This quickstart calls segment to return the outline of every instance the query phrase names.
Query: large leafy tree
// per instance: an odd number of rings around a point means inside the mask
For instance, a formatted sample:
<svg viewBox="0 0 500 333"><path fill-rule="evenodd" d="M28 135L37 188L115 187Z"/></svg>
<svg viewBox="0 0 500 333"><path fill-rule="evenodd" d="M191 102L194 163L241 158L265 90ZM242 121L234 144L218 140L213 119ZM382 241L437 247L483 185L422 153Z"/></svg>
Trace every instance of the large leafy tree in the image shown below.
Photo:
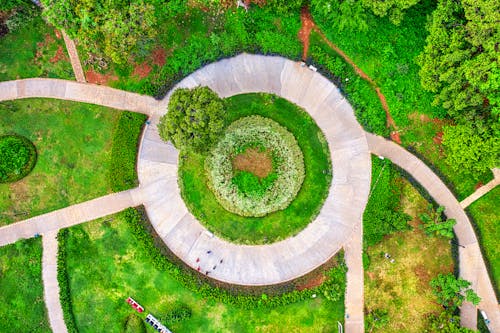
<svg viewBox="0 0 500 333"><path fill-rule="evenodd" d="M96 1L82 0L69 0L65 1L53 0L42 0L45 15L48 21L57 27L64 30L73 38L77 38L88 51L103 53L114 62L119 64L127 61L131 53L138 50L148 42L156 33L156 22L153 5L144 0L100 0Z"/></svg>
<svg viewBox="0 0 500 333"><path fill-rule="evenodd" d="M492 128L481 129L476 124L468 122L454 126L448 126L444 128L443 141L443 145L446 151L446 161L452 168L455 172L472 175L478 177L486 171L500 164L500 139Z"/></svg>
<svg viewBox="0 0 500 333"><path fill-rule="evenodd" d="M499 50L500 30L500 2L488 0L441 0L432 15L428 27L429 35L423 52L417 60L421 67L420 74L422 86L426 89L436 93L435 103L441 105L448 110L452 116L473 120L477 118L489 118L490 112L496 115L500 115L500 54Z"/></svg>
<svg viewBox="0 0 500 333"><path fill-rule="evenodd" d="M453 227L457 222L453 219L449 219L443 220L441 216L444 211L444 206L439 206L435 211L432 205L429 205L428 209L428 213L423 213L419 214L419 218L423 221L423 227L427 235L432 236L437 236L446 238L450 239L454 238Z"/></svg>
<svg viewBox="0 0 500 333"><path fill-rule="evenodd" d="M433 290L434 295L438 297L438 303L444 306L447 310L452 312L459 307L460 307L465 300L471 302L475 305L479 304L480 300L479 296L471 289L469 288L471 284L469 281L459 278L457 279L453 274L449 273L450 274L440 274L435 278L431 280L430 284Z"/></svg>
<svg viewBox="0 0 500 333"><path fill-rule="evenodd" d="M193 89L180 88L174 91L170 98L168 107L168 111L160 120L158 127L160 136L167 141L171 141L178 150L192 150L198 152L206 151L215 141L218 138L224 127L224 104L218 95L207 87L198 87Z"/></svg>

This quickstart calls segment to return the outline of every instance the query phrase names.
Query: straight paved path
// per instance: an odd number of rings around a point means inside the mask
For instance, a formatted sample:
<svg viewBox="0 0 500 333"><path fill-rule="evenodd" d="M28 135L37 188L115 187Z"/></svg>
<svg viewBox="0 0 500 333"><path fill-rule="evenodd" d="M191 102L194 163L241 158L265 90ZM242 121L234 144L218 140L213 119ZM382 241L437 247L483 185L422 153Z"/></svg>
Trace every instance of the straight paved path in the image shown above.
<svg viewBox="0 0 500 333"><path fill-rule="evenodd" d="M70 58L70 60L76 80L83 83L86 82L85 76L82 68L81 63L74 41L69 38L69 37L63 29L62 33L66 48Z"/></svg>
<svg viewBox="0 0 500 333"><path fill-rule="evenodd" d="M81 102L95 104L122 110L125 110L142 113L149 115L156 111L159 106L159 102L153 98L108 87L65 80L55 79L34 78L32 79L26 79L0 82L0 101L28 98L51 98Z"/></svg>
<svg viewBox="0 0 500 333"><path fill-rule="evenodd" d="M0 228L0 246L2 246L16 242L17 240L34 237L35 234L44 234L52 232L56 232L61 229L116 213L127 208L140 205L144 199L140 188L111 194L95 199L74 205L58 210L5 226Z"/></svg>
<svg viewBox="0 0 500 333"><path fill-rule="evenodd" d="M45 304L48 312L49 322L53 332L56 333L67 333L67 329L65 324L59 296L59 291L60 291L57 278L57 256L58 250L57 231L49 231L43 235L42 240L43 245L42 264L42 276L44 288L44 294Z"/></svg>
<svg viewBox="0 0 500 333"><path fill-rule="evenodd" d="M417 181L421 184L438 204L445 207L446 216L457 221L454 230L459 242L459 276L472 283L472 287L481 298L479 308L485 310L491 321L490 328L491 332L500 332L500 311L497 299L487 271L473 227L463 209L453 194L433 171L420 160L400 146L381 137L366 132L369 148L372 153L388 158L411 175ZM475 329L477 325L477 310L475 306L467 302L461 307L461 322L462 326Z"/></svg>

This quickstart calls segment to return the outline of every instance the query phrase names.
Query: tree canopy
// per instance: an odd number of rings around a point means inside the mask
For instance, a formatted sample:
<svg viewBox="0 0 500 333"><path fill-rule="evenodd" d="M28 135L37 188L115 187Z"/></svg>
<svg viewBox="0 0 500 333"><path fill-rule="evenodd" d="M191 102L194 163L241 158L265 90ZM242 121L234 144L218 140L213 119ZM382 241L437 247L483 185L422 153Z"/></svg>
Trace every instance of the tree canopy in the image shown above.
<svg viewBox="0 0 500 333"><path fill-rule="evenodd" d="M432 15L427 28L429 34L423 53L418 57L418 62L421 67L420 74L422 86L426 89L436 93L435 104L441 104L453 117L464 117L470 120L479 117L487 118L490 112L495 115L500 115L500 54L499 50L500 30L500 2L487 0L441 0Z"/></svg>
<svg viewBox="0 0 500 333"><path fill-rule="evenodd" d="M480 300L479 296L471 289L469 288L471 284L469 281L459 278L457 279L453 274L449 273L447 274L440 274L435 278L431 280L430 284L433 289L433 293L437 296L439 304L443 305L447 310L452 312L459 307L460 307L465 300L471 302L475 305L479 304Z"/></svg>
<svg viewBox="0 0 500 333"><path fill-rule="evenodd" d="M42 0L45 15L48 21L58 28L66 31L70 37L78 39L87 50L103 54L118 64L125 63L132 52L136 51L146 44L148 40L156 35L156 19L154 13L154 6L145 0L128 0L96 1L74 0L63 1L53 0ZM102 50L97 49L97 45L102 45Z"/></svg>
<svg viewBox="0 0 500 333"><path fill-rule="evenodd" d="M180 88L174 91L170 98L168 107L168 111L160 120L158 127L160 136L167 141L171 141L177 149L182 150L186 149L198 152L207 151L219 136L224 127L224 104L217 94L207 87L198 87L193 89Z"/></svg>

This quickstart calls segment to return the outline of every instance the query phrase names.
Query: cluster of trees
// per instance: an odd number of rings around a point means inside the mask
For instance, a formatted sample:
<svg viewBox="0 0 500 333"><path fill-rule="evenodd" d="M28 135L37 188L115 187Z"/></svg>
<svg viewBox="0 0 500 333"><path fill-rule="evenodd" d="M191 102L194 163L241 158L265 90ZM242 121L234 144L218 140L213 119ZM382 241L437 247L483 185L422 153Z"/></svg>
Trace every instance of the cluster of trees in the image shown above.
<svg viewBox="0 0 500 333"><path fill-rule="evenodd" d="M44 14L48 21L58 28L66 31L70 37L75 38L88 50L98 54L104 54L115 63L119 64L126 63L132 53L148 47L148 43L156 34L156 24L155 7L149 1L139 0L86 1L76 0L61 1L56 0L41 0L44 10Z"/></svg>

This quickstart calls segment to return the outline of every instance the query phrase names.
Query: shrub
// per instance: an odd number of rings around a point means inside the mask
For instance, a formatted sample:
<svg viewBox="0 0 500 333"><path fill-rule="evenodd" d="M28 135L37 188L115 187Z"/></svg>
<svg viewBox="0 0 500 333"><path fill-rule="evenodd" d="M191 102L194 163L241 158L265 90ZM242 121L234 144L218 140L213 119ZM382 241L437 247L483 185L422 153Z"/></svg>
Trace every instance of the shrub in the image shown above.
<svg viewBox="0 0 500 333"><path fill-rule="evenodd" d="M456 223L455 219L442 220L442 214L444 210L443 206L438 207L435 212L431 204L428 208L429 213L425 213L419 214L419 218L422 220L424 229L426 234L430 236L434 235L439 236L450 239L454 238L453 227Z"/></svg>
<svg viewBox="0 0 500 333"><path fill-rule="evenodd" d="M60 289L59 293L59 297L61 304L65 324L67 329L69 333L78 333L72 305L70 283L69 277L67 272L66 259L67 255L66 248L66 244L68 232L68 229L61 229L58 234L57 238L58 242L57 271L57 276L58 284Z"/></svg>
<svg viewBox="0 0 500 333"><path fill-rule="evenodd" d="M14 182L24 177L31 172L36 162L37 155L36 150L32 142L28 139L22 136L16 135L5 135L0 137L0 183Z"/></svg>
<svg viewBox="0 0 500 333"><path fill-rule="evenodd" d="M146 115L132 112L123 112L120 116L119 120L113 135L113 143L111 152L110 175L110 184L112 191L116 192L126 190L134 187L138 185L137 177L136 164L139 139L144 123L147 117Z"/></svg>
<svg viewBox="0 0 500 333"><path fill-rule="evenodd" d="M169 325L183 321L190 318L192 315L192 311L190 307L183 303L177 302L175 303L170 305L169 309L167 309L166 313L162 320L165 324Z"/></svg>
<svg viewBox="0 0 500 333"><path fill-rule="evenodd" d="M126 333L146 333L146 327L143 320L138 315L134 314L130 314L127 318L124 331Z"/></svg>
<svg viewBox="0 0 500 333"><path fill-rule="evenodd" d="M231 124L226 130L223 138L219 141L205 161L205 168L208 180L208 185L215 195L220 204L228 211L244 216L263 216L275 211L285 209L295 197L300 189L305 175L303 155L293 135L273 120L259 116L250 116L239 119ZM246 173L235 173L232 164L232 158L247 146L261 146L273 155L273 168L276 174L265 178L262 182Z"/></svg>
<svg viewBox="0 0 500 333"><path fill-rule="evenodd" d="M452 312L462 305L463 301L466 300L473 303L474 305L478 305L481 299L479 297L473 290L469 288L471 284L469 281L459 278L458 279L451 273L445 274L440 274L429 282L433 290L434 295L438 298L438 303L444 306L447 310Z"/></svg>
<svg viewBox="0 0 500 333"><path fill-rule="evenodd" d="M199 152L206 151L218 137L223 130L224 122L224 105L219 96L208 87L199 87L192 89L181 88L174 91L169 100L168 111L165 115L161 117L158 127L160 136L166 141L171 141L177 149L182 150L186 149Z"/></svg>

